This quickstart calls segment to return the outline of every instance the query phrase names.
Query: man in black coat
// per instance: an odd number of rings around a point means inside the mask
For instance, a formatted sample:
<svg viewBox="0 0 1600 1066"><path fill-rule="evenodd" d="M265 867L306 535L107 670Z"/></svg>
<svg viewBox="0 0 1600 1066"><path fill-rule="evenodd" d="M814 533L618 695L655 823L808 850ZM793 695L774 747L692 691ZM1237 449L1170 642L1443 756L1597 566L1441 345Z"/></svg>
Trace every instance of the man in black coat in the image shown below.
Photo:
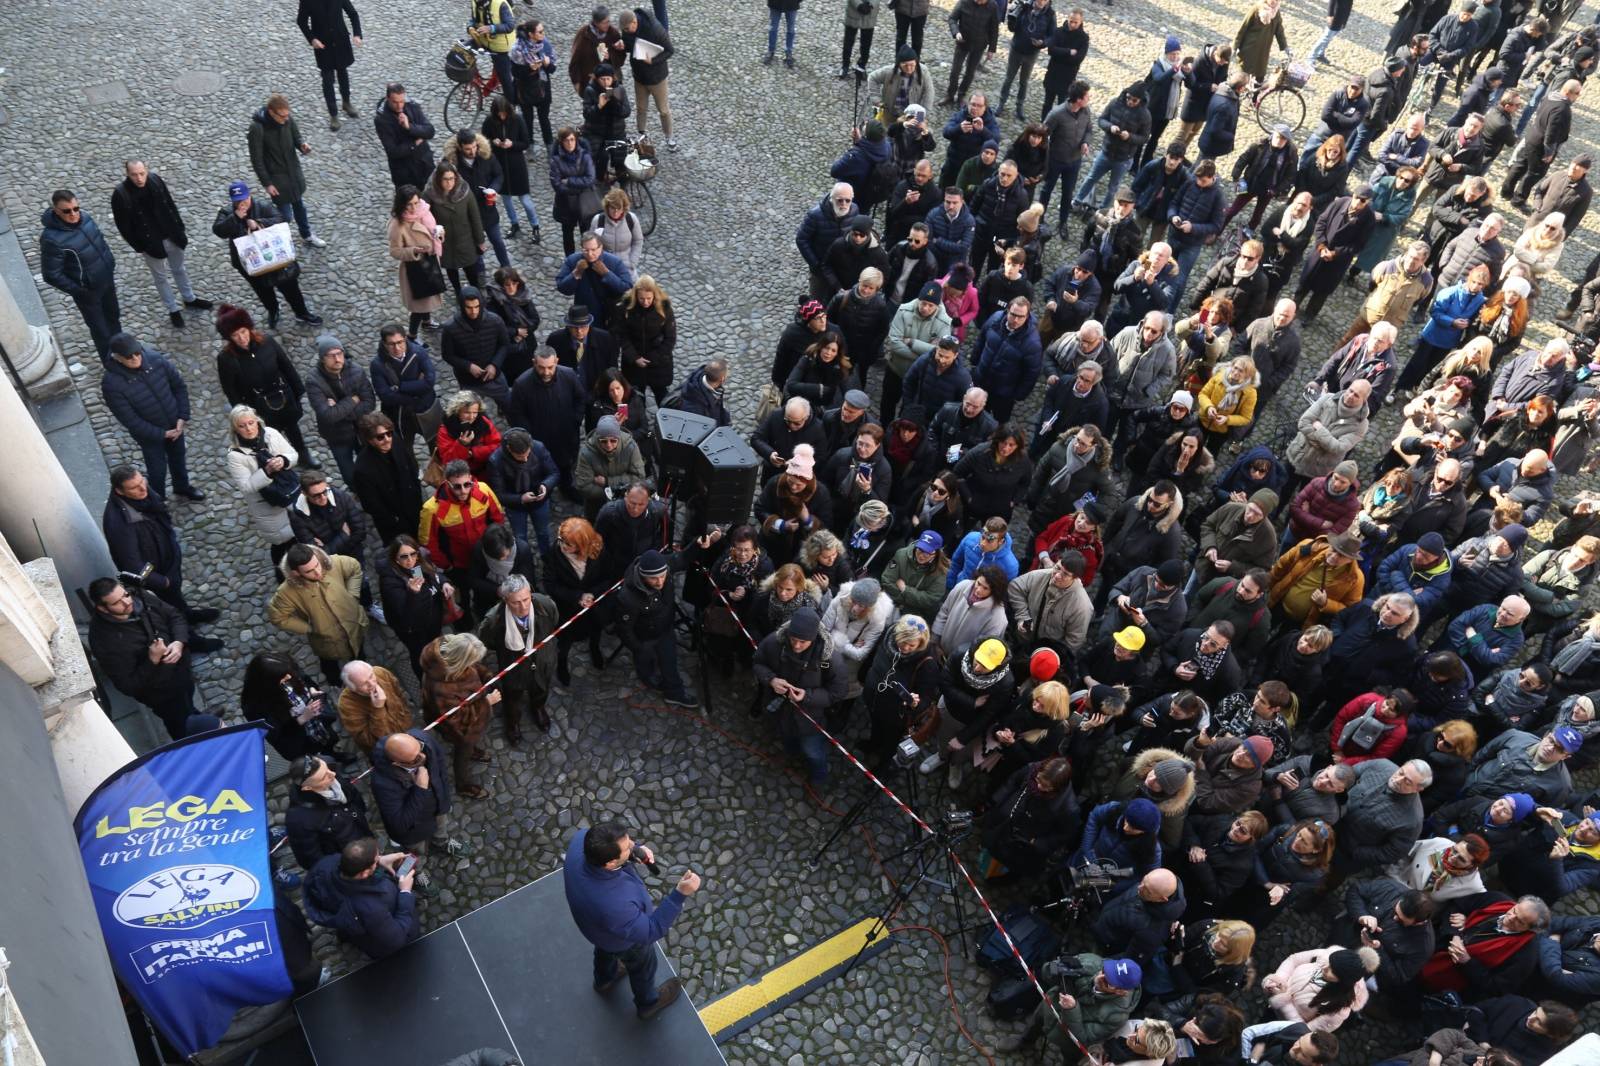
<svg viewBox="0 0 1600 1066"><path fill-rule="evenodd" d="M1243 242L1235 254L1218 257L1205 275L1191 301L1191 310L1198 310L1205 299L1213 294L1229 298L1233 305L1232 322L1248 324L1262 317L1268 311L1268 275L1261 268L1264 248L1259 240L1250 239Z"/></svg>
<svg viewBox="0 0 1600 1066"><path fill-rule="evenodd" d="M1569 239L1577 231L1591 204L1593 192L1587 177L1593 162L1593 157L1585 152L1575 157L1561 173L1547 175L1533 187L1532 196L1536 197L1527 225L1534 226L1550 213L1562 213L1564 221L1563 226Z"/></svg>
<svg viewBox="0 0 1600 1066"><path fill-rule="evenodd" d="M606 369L616 368L619 364L619 347L613 333L594 325L593 313L584 305L576 302L566 312L563 329L550 332L545 339L546 345L555 352L561 365L575 369L586 393L592 391L595 382Z"/></svg>
<svg viewBox="0 0 1600 1066"><path fill-rule="evenodd" d="M499 603L485 614L477 635L493 654L495 670L505 670L541 640L547 640L559 623L557 606L549 596L534 593L525 575L513 574L499 584ZM558 649L553 640L525 660L500 681L501 705L507 743L514 747L521 742L521 719L528 714L542 732L550 732L551 722L546 706L554 676Z"/></svg>
<svg viewBox="0 0 1600 1066"><path fill-rule="evenodd" d="M927 225L921 221L912 223L905 237L890 248L884 270L887 302L896 307L917 297L927 283L938 278L938 266L930 245L930 235Z"/></svg>
<svg viewBox="0 0 1600 1066"><path fill-rule="evenodd" d="M1163 946L1174 923L1181 919L1187 903L1181 883L1170 870L1158 868L1145 875L1131 891L1124 891L1107 903L1090 927L1103 957L1134 958L1142 964L1148 963Z"/></svg>
<svg viewBox="0 0 1600 1066"><path fill-rule="evenodd" d="M1136 211L1136 195L1129 185L1120 185L1111 208L1096 211L1085 228L1081 250L1095 252L1095 275L1100 287L1100 295L1096 306L1090 309L1087 316L1103 320L1109 306L1113 285L1124 270L1143 250L1142 225Z"/></svg>
<svg viewBox="0 0 1600 1066"><path fill-rule="evenodd" d="M89 648L103 671L117 690L148 707L161 719L173 740L187 736L187 722L195 713L189 624L180 611L149 592L125 586L117 578L101 577L90 583L88 593L95 610L89 626Z"/></svg>
<svg viewBox="0 0 1600 1066"><path fill-rule="evenodd" d="M290 762L289 782L292 789L284 821L289 846L302 869L309 871L324 857L337 854L349 843L373 835L367 819L366 799L352 778L338 772L318 755L306 755Z"/></svg>
<svg viewBox="0 0 1600 1066"><path fill-rule="evenodd" d="M536 354L533 368L522 375L514 384L505 414L511 423L528 431L533 438L544 444L561 473L561 492L570 499L578 499L572 484L572 472L579 448L587 397L577 371L559 364L556 351L547 347Z"/></svg>
<svg viewBox="0 0 1600 1066"><path fill-rule="evenodd" d="M701 703L690 694L679 671L677 644L674 628L676 617L676 592L672 585L673 575L684 568L684 555L679 552L663 553L651 548L630 563L618 593L613 615L615 632L633 656L637 676L644 685L661 693L664 701L674 706L698 709ZM708 535L698 541L702 548L709 547L712 538Z"/></svg>
<svg viewBox="0 0 1600 1066"><path fill-rule="evenodd" d="M1389 877L1349 881L1343 891L1344 911L1331 930L1329 943L1374 947L1379 952L1380 964L1375 976L1380 992L1396 993L1408 988L1435 950L1435 937L1431 921L1435 909L1432 897Z"/></svg>
<svg viewBox="0 0 1600 1066"><path fill-rule="evenodd" d="M1560 90L1547 96L1536 109L1514 153L1499 191L1501 198L1520 209L1528 209L1527 198L1532 188L1544 175L1558 152L1570 136L1573 107L1581 94L1582 82L1571 78L1563 84Z"/></svg>
<svg viewBox="0 0 1600 1066"><path fill-rule="evenodd" d="M405 446L395 447L395 426L386 414L373 413L365 416L357 426L364 444L356 458L350 487L361 501L365 511L373 523L381 543L388 545L399 534L416 535L422 503L422 495L417 462L411 449Z"/></svg>
<svg viewBox="0 0 1600 1066"><path fill-rule="evenodd" d="M934 180L934 169L931 160L925 158L917 161L910 175L899 182L886 202L884 241L892 245L904 239L914 223L925 219L929 211L941 202L942 192Z"/></svg>
<svg viewBox="0 0 1600 1066"><path fill-rule="evenodd" d="M808 765L810 783L817 786L827 781L829 743L801 713L820 723L833 705L845 699L848 683L846 661L835 650L831 637L822 630L817 612L809 607L800 607L790 620L763 639L753 659L752 672L756 681L756 697L749 713L758 715L764 710L778 715L778 730L789 750L800 755Z"/></svg>
<svg viewBox="0 0 1600 1066"><path fill-rule="evenodd" d="M721 428L731 425L731 417L724 402L723 391L729 369L727 361L721 358L714 358L692 371L678 391L678 409L710 418Z"/></svg>
<svg viewBox="0 0 1600 1066"><path fill-rule="evenodd" d="M150 479L150 486L159 497L166 497L166 472L170 464L176 494L197 502L206 497L190 483L186 459L187 424L191 414L187 386L173 363L164 354L147 348L128 332L112 335L101 385L103 396L114 417L126 427L140 447Z"/></svg>
<svg viewBox="0 0 1600 1066"><path fill-rule="evenodd" d="M160 495L152 492L146 477L135 465L119 465L110 471L111 491L103 512L102 527L111 557L121 572L138 574L148 565L152 570L143 580L144 587L180 611L192 626L212 622L221 616L217 608L192 608L182 596L182 549L169 510ZM200 652L222 647L220 641L197 637L192 642Z"/></svg>
<svg viewBox="0 0 1600 1066"><path fill-rule="evenodd" d="M485 307L480 290L467 284L460 289L458 313L441 330L441 356L454 369L458 385L493 400L503 413L510 398L510 387L502 373L510 348L510 336L503 319Z"/></svg>
<svg viewBox="0 0 1600 1066"><path fill-rule="evenodd" d="M379 960L395 953L422 934L416 915L413 890L417 876L416 869L399 878L395 872L405 855L400 852L380 856L376 838L366 837L348 844L339 854L325 856L307 872L303 898L310 920L332 929L371 958Z"/></svg>
<svg viewBox="0 0 1600 1066"><path fill-rule="evenodd" d="M1003 253L1000 246L1009 247L1018 237L1017 217L1030 205L1032 192L1020 179L1017 164L1007 158L999 166L995 174L982 183L972 198L970 208L978 222L970 254L970 261L979 278L998 264Z"/></svg>
<svg viewBox="0 0 1600 1066"><path fill-rule="evenodd" d="M831 243L824 257L821 270L825 283L835 291L853 286L864 268L874 267L887 275L888 255L872 234L872 218L866 215L858 215L850 221L844 233Z"/></svg>
<svg viewBox="0 0 1600 1066"><path fill-rule="evenodd" d="M185 324L177 297L182 297L182 306L198 310L212 309L213 302L196 297L185 268L184 251L188 243L185 225L165 182L140 160L129 160L125 165L126 178L113 190L111 201L114 222L122 238L143 257L173 325L180 328Z"/></svg>
<svg viewBox="0 0 1600 1066"><path fill-rule="evenodd" d="M623 577L628 564L649 550L663 546L666 503L652 497L649 485L641 481L624 486L620 495L601 506L593 521L595 528L605 542L608 556L613 562L612 580Z"/></svg>
<svg viewBox="0 0 1600 1066"><path fill-rule="evenodd" d="M1294 297L1302 318L1308 321L1315 318L1328 297L1336 290L1355 255L1368 243L1376 225L1376 217L1371 207L1373 188L1364 182L1351 195L1335 198L1319 216L1315 225L1312 246L1308 253Z"/></svg>
<svg viewBox="0 0 1600 1066"><path fill-rule="evenodd" d="M1228 620L1219 620L1204 629L1192 628L1184 630L1166 644L1163 650L1162 663L1154 681L1158 692L1186 687L1213 705L1243 687L1243 672L1232 650L1234 627Z"/></svg>
<svg viewBox="0 0 1600 1066"><path fill-rule="evenodd" d="M445 750L436 733L414 728L378 739L370 756L372 767L370 786L386 832L395 843L412 854L425 855L435 846L451 857L471 855L470 845L448 837L447 827L453 799Z"/></svg>
<svg viewBox="0 0 1600 1066"><path fill-rule="evenodd" d="M343 492L335 493L326 475L319 471L306 471L301 474L302 491L294 505L289 508L289 518L296 542L318 546L330 555L343 555L363 561L369 528L368 520L356 500Z"/></svg>
<svg viewBox="0 0 1600 1066"><path fill-rule="evenodd" d="M430 144L435 132L419 105L407 100L405 87L399 81L387 84L384 100L378 105L374 117L375 129L388 161L389 170L394 186L411 185L420 189L426 186L435 166Z"/></svg>
<svg viewBox="0 0 1600 1066"><path fill-rule="evenodd" d="M793 455L795 446L803 443L811 446L815 455L826 455L826 439L820 419L813 409L809 401L802 397L792 397L781 408L770 413L762 424L750 435L751 448L773 468L767 474L782 472Z"/></svg>

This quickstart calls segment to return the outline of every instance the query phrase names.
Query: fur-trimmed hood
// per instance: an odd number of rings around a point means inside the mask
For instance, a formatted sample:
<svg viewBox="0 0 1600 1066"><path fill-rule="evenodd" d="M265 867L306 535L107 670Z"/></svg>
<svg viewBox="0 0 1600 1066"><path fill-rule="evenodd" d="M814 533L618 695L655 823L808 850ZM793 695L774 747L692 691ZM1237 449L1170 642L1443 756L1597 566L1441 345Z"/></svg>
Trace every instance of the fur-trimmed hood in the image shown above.
<svg viewBox="0 0 1600 1066"><path fill-rule="evenodd" d="M278 561L278 569L284 580L297 586L305 586L315 584L301 577L288 567L287 552L284 557ZM309 545L315 556L320 562L324 572L324 581L332 567L332 557L321 547L316 545ZM304 493L300 498L304 500Z"/></svg>
<svg viewBox="0 0 1600 1066"><path fill-rule="evenodd" d="M1135 782L1136 788L1155 765L1168 760L1178 760L1191 766L1191 771L1186 777L1184 786L1178 794L1156 803L1163 815L1179 815L1186 811L1194 796L1194 784L1193 761L1177 751L1162 747L1152 747L1139 754L1131 765L1128 774Z"/></svg>
<svg viewBox="0 0 1600 1066"><path fill-rule="evenodd" d="M1184 500L1181 490L1175 487L1173 503L1166 513L1156 525L1158 532L1165 534L1180 520L1184 507ZM1134 509L1136 513L1143 512L1154 489L1153 485L1144 490L1137 498Z"/></svg>
<svg viewBox="0 0 1600 1066"><path fill-rule="evenodd" d="M451 135L441 152L441 157L443 161L456 165L460 152L460 146L455 136ZM491 158L492 148L486 137L481 133L477 133L475 137L476 143L476 159L481 160Z"/></svg>
<svg viewBox="0 0 1600 1066"><path fill-rule="evenodd" d="M1413 609L1409 619L1395 630L1397 637L1402 640L1409 638L1415 634L1419 624L1420 610ZM1375 615L1379 612L1383 604L1391 594L1386 594L1374 600L1371 608Z"/></svg>
<svg viewBox="0 0 1600 1066"><path fill-rule="evenodd" d="M1095 463L1100 469L1109 471L1112 465L1113 453L1111 441L1102 433L1095 443ZM1052 447L1068 448L1083 426L1074 426L1063 430Z"/></svg>

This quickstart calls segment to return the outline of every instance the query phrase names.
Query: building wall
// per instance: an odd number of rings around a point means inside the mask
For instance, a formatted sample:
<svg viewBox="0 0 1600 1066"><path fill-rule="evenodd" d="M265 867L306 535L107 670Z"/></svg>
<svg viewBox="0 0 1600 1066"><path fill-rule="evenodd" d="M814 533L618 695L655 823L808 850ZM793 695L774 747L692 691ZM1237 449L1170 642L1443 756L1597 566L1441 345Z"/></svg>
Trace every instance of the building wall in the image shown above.
<svg viewBox="0 0 1600 1066"><path fill-rule="evenodd" d="M0 941L10 958L9 980L13 995L45 1060L53 1064L132 1064L136 1058L72 831L73 811L67 809L36 693L8 668L0 664L0 707L4 707L6 724L0 748L0 910Z"/></svg>

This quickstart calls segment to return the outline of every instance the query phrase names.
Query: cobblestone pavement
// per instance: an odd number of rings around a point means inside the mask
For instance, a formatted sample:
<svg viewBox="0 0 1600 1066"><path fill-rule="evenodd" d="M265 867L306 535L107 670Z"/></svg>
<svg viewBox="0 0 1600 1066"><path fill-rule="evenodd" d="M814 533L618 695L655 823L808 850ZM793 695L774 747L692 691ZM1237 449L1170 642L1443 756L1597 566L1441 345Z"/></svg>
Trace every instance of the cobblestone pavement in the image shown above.
<svg viewBox="0 0 1600 1066"><path fill-rule="evenodd" d="M170 329L141 262L114 236L108 199L126 157L141 157L166 178L190 228L189 270L200 295L259 309L209 229L230 178L250 176L244 135L249 116L271 91L286 91L315 153L306 160L311 215L328 248L305 250L302 286L329 329L364 363L375 348L377 327L400 312L384 231L391 187L369 117L327 130L313 61L284 4L182 4L129 0L97 19L42 0L13 0L0 99L11 119L0 131L0 193L31 257L50 189L73 186L117 250L125 326L178 360L192 391L191 465L209 500L175 504L187 551L191 600L222 606L228 648L199 665L200 692L213 710L233 711L241 666L259 648L305 651L266 624L267 558L223 476L224 403L214 373L215 334L204 320ZM710 723L693 721L636 690L620 664L602 678L577 665L575 685L554 698L555 734L511 752L494 736L489 801L463 804L460 823L481 849L444 878L445 893L423 911L430 926L485 903L557 865L562 838L590 817L632 817L673 870L692 862L708 879L666 945L701 1002L880 907L887 893L858 834L843 838L816 872L804 861L837 822L803 795L768 730L740 714L749 681L716 679ZM852 89L835 80L842 9L814 3L802 9L797 70L758 65L767 23L762 5L672 0L676 46L671 83L680 154L664 154L656 190L662 218L644 259L679 307L679 372L714 354L734 361L730 405L747 425L773 345L805 283L793 227L827 187L826 167L846 144ZM901 946L733 1041L725 1051L733 1063L950 1063L980 1061L946 1010L940 949L929 935L911 931ZM400 78L442 130L442 53L465 19L465 2L362 4L367 38L352 72L358 108L369 116L387 79ZM1241 14L1236 6L1123 3L1087 8L1093 53L1084 68L1100 102L1148 69L1166 31L1178 34L1190 54L1203 42L1231 40ZM1362 0L1306 94L1312 116L1340 77L1370 70L1391 16L1382 0ZM73 362L108 462L138 457L99 399L98 369L79 317L65 299L48 290L45 301ZM542 247L516 240L513 258L533 282L546 323L558 322L562 300L552 290L560 243L549 225ZM977 1038L991 1045L1004 1031L981 1012L987 979L959 955L949 961L955 1000ZM1364 1019L1345 1027L1346 1063L1365 1062L1404 1045L1396 1023ZM1308 332L1303 367L1315 368L1354 315L1359 297L1345 289ZM1262 970L1321 933L1298 915L1279 922L1257 951ZM1285 4L1293 43L1303 54L1320 30L1324 6L1315 0ZM586 4L540 13L563 57ZM941 82L951 53L938 3L928 33L930 61ZM303 369L312 366L314 331L289 323L280 338ZM1541 342L1570 282L1549 283L1529 339ZM1593 214L1562 263L1571 277L1597 248ZM1290 386L1256 432L1263 441L1297 415ZM1596 149L1594 92L1574 123L1582 148ZM861 792L847 772L828 791L831 806L844 810ZM1396 416L1387 411L1361 456L1369 460L1392 437ZM558 84L555 121L577 123L576 99ZM873 58L892 58L892 18L882 18ZM915 907L907 919L953 930L950 915ZM879 852L889 853L902 830L886 823L874 831ZM318 943L336 967L358 961L323 936ZM372 657L400 664L400 646L384 635ZM202 95L184 95L178 80L214 73ZM533 163L539 208L548 215L542 157ZM1004 53L978 79L997 90ZM1594 908L1593 892L1561 906ZM1259 995L1250 996L1251 1019L1262 1017ZM1048 265L1067 254L1058 241ZM1241 150L1257 135L1241 129Z"/></svg>

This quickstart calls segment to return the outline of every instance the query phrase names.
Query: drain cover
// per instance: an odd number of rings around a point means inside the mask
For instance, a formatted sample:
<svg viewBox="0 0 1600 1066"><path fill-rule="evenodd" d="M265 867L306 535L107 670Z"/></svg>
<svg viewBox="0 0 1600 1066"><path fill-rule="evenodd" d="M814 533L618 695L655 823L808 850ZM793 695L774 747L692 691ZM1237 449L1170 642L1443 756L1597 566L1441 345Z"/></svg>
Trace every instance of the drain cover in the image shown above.
<svg viewBox="0 0 1600 1066"><path fill-rule="evenodd" d="M194 97L203 96L216 92L222 88L224 83L223 77L219 72L204 70L195 70L180 76L174 83L174 89L182 95Z"/></svg>
<svg viewBox="0 0 1600 1066"><path fill-rule="evenodd" d="M114 81L85 87L84 91L87 102L91 105L98 105L128 102L131 98L125 83L118 81Z"/></svg>

